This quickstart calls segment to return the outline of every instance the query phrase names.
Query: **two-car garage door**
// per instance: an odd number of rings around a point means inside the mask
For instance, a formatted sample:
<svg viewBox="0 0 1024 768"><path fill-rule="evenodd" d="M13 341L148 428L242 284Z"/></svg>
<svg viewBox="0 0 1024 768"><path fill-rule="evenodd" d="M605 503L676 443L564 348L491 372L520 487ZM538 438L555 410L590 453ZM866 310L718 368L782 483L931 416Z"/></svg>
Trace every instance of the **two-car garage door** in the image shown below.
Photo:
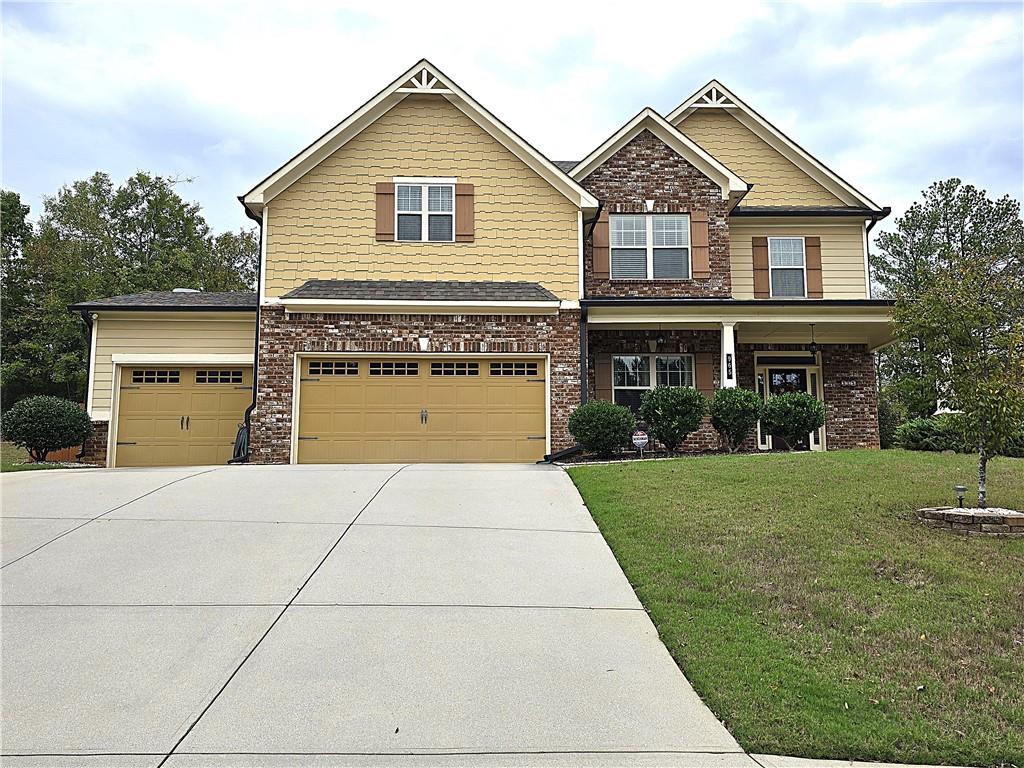
<svg viewBox="0 0 1024 768"><path fill-rule="evenodd" d="M397 358L301 358L297 448L298 463L379 462L523 462L540 460L546 452L546 368L543 359L520 359L509 356L500 359Z"/></svg>

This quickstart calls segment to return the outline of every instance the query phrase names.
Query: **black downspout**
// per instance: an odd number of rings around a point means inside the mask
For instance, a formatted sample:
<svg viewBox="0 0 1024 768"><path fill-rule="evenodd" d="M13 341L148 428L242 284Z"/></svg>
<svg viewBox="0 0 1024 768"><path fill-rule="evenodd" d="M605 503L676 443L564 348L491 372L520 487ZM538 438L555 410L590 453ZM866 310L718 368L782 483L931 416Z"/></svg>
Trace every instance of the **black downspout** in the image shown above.
<svg viewBox="0 0 1024 768"><path fill-rule="evenodd" d="M91 313L83 309L79 314L88 329L87 346L87 353L86 382L87 390L85 394L85 406L88 407L89 395L88 387L93 362L92 359L92 345L94 329ZM76 460L81 461L85 453L85 445L83 444L82 449L76 456Z"/></svg>
<svg viewBox="0 0 1024 768"><path fill-rule="evenodd" d="M261 295L261 284L264 237L262 217L254 216L245 204L243 199L240 195L239 200L243 205L247 216L257 222L259 230L259 248L256 269L257 282L256 287L256 297L257 301L255 319L252 395L252 401L245 411L243 419L246 437L246 450L244 455L229 460L228 464L243 463L248 463L251 453L252 436L251 431L251 416L256 407L258 379L258 358L260 333Z"/></svg>

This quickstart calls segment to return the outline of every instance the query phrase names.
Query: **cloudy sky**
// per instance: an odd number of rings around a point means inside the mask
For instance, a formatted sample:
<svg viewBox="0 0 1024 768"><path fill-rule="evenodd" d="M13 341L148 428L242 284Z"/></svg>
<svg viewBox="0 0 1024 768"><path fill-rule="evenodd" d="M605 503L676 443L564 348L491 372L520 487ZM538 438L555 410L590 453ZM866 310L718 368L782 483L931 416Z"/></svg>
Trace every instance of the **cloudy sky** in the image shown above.
<svg viewBox="0 0 1024 768"><path fill-rule="evenodd" d="M3 3L2 185L17 190L37 213L43 196L101 169L120 180L138 169L192 179L180 192L201 204L211 224L219 230L248 226L236 197L424 56L552 159L579 159L645 105L665 113L714 76L869 196L900 211L931 181L956 175L999 195L1022 197L1024 157L1024 3L748 3L744 2L640 4L562 3L407 3L157 2Z"/></svg>

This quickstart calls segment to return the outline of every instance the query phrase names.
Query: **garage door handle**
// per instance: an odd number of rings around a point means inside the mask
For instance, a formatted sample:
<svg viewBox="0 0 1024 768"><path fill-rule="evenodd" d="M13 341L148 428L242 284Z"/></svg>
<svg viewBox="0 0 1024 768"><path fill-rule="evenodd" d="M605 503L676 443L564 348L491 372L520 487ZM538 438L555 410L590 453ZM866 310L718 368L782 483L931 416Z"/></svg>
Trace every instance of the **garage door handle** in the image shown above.
<svg viewBox="0 0 1024 768"><path fill-rule="evenodd" d="M185 419L185 429L189 431L190 420L190 416L186 416Z"/></svg>
<svg viewBox="0 0 1024 768"><path fill-rule="evenodd" d="M420 416L421 424L426 424L428 421L428 413L427 409L421 409Z"/></svg>
<svg viewBox="0 0 1024 768"><path fill-rule="evenodd" d="M185 421L185 417L181 415L180 420L180 429L184 429L185 427L184 423Z"/></svg>

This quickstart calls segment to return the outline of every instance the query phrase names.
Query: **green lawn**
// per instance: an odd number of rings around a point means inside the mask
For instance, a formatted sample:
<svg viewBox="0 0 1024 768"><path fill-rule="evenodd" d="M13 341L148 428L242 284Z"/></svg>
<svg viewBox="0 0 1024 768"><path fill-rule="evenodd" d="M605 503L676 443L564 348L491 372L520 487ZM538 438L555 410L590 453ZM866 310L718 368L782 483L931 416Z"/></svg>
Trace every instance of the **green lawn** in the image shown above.
<svg viewBox="0 0 1024 768"><path fill-rule="evenodd" d="M48 463L39 464L29 463L28 453L23 449L6 442L0 442L0 472L8 472L51 469L60 468L61 465Z"/></svg>
<svg viewBox="0 0 1024 768"><path fill-rule="evenodd" d="M569 472L673 656L702 697L748 751L810 757L974 765L1024 764L1024 541L959 536L925 527L912 514L917 507L950 503L954 483L972 484L973 457L889 451L696 457L667 461L573 467ZM998 459L990 463L989 504L1024 509L1024 459Z"/></svg>

